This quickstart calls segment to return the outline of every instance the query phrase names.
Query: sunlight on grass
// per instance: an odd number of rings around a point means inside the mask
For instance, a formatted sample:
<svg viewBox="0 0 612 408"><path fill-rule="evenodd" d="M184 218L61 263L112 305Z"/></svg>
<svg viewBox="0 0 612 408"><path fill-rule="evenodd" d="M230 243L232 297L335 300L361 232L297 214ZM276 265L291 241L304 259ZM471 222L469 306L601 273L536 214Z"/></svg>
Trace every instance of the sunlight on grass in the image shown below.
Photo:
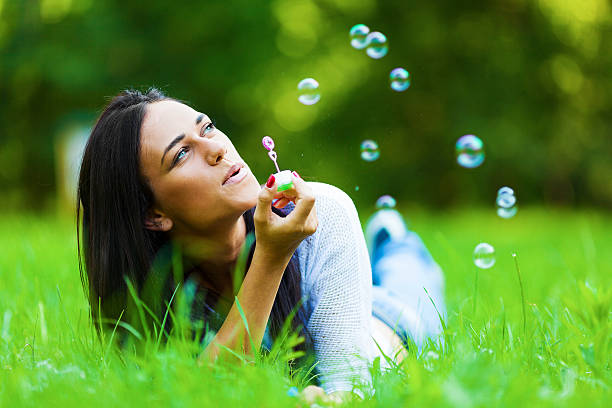
<svg viewBox="0 0 612 408"><path fill-rule="evenodd" d="M412 351L402 363L385 373L373 368L375 394L371 400L352 404L370 406L515 406L525 404L543 406L603 406L610 394L612 349L612 217L599 213L523 209L513 220L501 220L489 211L467 211L450 213L406 212L412 228L418 232L445 272L448 313L444 350L432 343L418 356ZM105 344L100 343L88 318L88 306L80 285L72 220L38 216L13 214L0 221L0 270L2 293L0 300L0 406L69 406L78 401L89 406L113 406L126 403L136 406L295 406L296 399L287 395L289 386L304 387L315 371L302 370L290 380L287 361L296 356L289 348L299 342L297 335L287 332L283 344L277 343L271 352L255 362L236 363L222 357L215 365L197 364L198 345L184 337L173 337L165 344L152 335L142 346L146 358L127 349L121 357L105 338ZM474 269L471 253L476 243L484 241L495 246L497 261L493 268L479 272L477 308L473 313ZM517 254L522 282L520 286L513 253Z"/></svg>

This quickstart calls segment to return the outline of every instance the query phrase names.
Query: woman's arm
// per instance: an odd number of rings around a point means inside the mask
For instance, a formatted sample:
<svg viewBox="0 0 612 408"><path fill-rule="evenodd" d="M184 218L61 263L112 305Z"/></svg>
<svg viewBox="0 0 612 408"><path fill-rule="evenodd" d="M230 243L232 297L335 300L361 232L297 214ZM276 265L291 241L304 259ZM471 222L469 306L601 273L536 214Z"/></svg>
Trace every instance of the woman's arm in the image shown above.
<svg viewBox="0 0 612 408"><path fill-rule="evenodd" d="M305 273L305 292L310 297L311 314L307 326L313 337L314 352L319 363L317 367L322 388L329 394L338 391L352 391L354 379L360 382L370 383L371 379L368 367L371 359L371 340L370 336L372 283L371 269L365 241L355 206L349 196L335 187L319 183L310 183L317 198L317 212L319 216L320 226L308 246L299 247L300 263Z"/></svg>
<svg viewBox="0 0 612 408"><path fill-rule="evenodd" d="M281 258L268 256L265 252L256 247L251 264L237 295L238 300L244 312L254 346L259 349L284 270L290 260L290 256ZM224 322L215 336L201 354L200 359L204 358L211 362L215 361L221 349L218 343L239 353L243 352L250 356L254 355L245 325L239 312L236 302L234 302Z"/></svg>
<svg viewBox="0 0 612 408"><path fill-rule="evenodd" d="M224 322L215 336L199 357L214 362L217 358L222 345L234 351L252 356L260 348L270 314L285 268L302 240L316 231L318 223L316 215L315 198L310 188L300 178L293 176L293 188L278 194L273 175L268 184L260 192L254 218L256 245L253 258L237 296L239 302L244 312L255 350L252 349L251 341L235 301ZM282 218L272 212L271 207L272 199L282 197L289 197L296 203L294 212L289 216Z"/></svg>

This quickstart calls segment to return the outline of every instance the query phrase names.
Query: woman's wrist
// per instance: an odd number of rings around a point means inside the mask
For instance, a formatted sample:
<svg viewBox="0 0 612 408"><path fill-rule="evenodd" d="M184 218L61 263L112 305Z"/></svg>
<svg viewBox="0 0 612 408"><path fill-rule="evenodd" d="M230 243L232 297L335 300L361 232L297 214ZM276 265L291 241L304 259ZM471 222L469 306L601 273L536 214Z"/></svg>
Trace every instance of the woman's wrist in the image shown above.
<svg viewBox="0 0 612 408"><path fill-rule="evenodd" d="M288 251L282 250L267 246L257 242L254 251L252 263L258 264L264 267L270 272L275 271L282 274L290 260L295 250Z"/></svg>

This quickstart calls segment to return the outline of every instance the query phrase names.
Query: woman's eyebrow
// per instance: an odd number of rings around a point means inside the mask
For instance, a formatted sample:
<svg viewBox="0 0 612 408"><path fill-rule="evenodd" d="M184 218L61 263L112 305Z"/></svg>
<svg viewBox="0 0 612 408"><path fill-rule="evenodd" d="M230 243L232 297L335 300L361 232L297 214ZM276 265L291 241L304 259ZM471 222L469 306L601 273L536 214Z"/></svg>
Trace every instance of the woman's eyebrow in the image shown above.
<svg viewBox="0 0 612 408"><path fill-rule="evenodd" d="M161 164L163 167L163 161L166 154L179 142L185 137L185 134L180 134L171 141L164 151L164 152L161 159ZM204 116L204 114L200 114L196 119L195 124L198 125L202 120Z"/></svg>
<svg viewBox="0 0 612 408"><path fill-rule="evenodd" d="M161 159L161 164L163 167L163 161L166 154L179 142L185 137L185 134L180 134L171 141L169 145L165 149Z"/></svg>

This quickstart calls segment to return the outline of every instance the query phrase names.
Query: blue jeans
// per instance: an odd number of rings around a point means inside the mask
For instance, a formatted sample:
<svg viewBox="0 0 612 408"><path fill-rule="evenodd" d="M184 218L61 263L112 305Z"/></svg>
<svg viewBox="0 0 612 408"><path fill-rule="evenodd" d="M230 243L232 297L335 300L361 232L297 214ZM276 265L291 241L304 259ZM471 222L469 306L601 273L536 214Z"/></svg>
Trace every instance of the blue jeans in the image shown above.
<svg viewBox="0 0 612 408"><path fill-rule="evenodd" d="M426 343L427 339L442 340L442 326L439 318L446 319L446 309L443 296L444 281L441 269L433 259L418 235L409 230L404 238L395 241L387 240L378 247L371 259L373 280L379 284L373 286L373 293L372 314L393 329L403 341L405 347L409 348L410 343L409 339L414 342L419 352Z"/></svg>

